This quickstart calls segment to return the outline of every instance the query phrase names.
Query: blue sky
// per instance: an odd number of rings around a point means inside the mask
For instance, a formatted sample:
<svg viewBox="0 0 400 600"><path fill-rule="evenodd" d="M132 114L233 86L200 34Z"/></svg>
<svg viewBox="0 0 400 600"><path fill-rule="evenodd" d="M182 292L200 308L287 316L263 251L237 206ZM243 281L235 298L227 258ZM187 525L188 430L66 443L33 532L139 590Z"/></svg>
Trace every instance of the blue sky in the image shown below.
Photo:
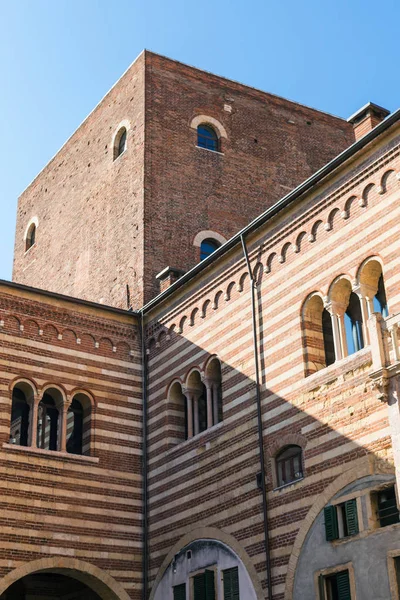
<svg viewBox="0 0 400 600"><path fill-rule="evenodd" d="M187 63L346 118L369 100L393 111L400 106L400 85L398 73L400 2L384 1L378 5L370 0L337 0L328 3L317 0L288 0L281 2L266 0L204 0L200 3L191 0L48 0L0 0L0 106L2 141L0 148L0 278L11 279L11 273L17 197L55 153L139 53L146 48Z"/></svg>

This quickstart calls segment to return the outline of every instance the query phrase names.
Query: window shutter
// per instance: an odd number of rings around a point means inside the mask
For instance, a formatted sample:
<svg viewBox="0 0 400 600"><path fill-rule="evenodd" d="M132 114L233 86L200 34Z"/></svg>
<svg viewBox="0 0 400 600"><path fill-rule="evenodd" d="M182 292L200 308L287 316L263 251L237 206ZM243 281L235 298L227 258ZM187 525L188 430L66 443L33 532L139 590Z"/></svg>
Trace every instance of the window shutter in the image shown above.
<svg viewBox="0 0 400 600"><path fill-rule="evenodd" d="M209 600L206 598L205 577L205 573L201 573L201 574L194 576L193 580L194 596L194 600Z"/></svg>
<svg viewBox="0 0 400 600"><path fill-rule="evenodd" d="M338 539L338 524L336 506L328 506L324 508L326 539L327 541L331 541L337 539Z"/></svg>
<svg viewBox="0 0 400 600"><path fill-rule="evenodd" d="M319 575L318 579L319 595L320 600L324 600L326 599L325 590L325 580L323 575Z"/></svg>
<svg viewBox="0 0 400 600"><path fill-rule="evenodd" d="M345 511L347 526L348 535L354 535L359 533L358 519L357 510L357 503L356 499L352 499L345 503Z"/></svg>
<svg viewBox="0 0 400 600"><path fill-rule="evenodd" d="M204 574L205 582L205 600L215 600L215 590L214 575L214 571L208 570L206 570Z"/></svg>
<svg viewBox="0 0 400 600"><path fill-rule="evenodd" d="M186 600L186 584L184 583L173 587L173 599L176 600Z"/></svg>
<svg viewBox="0 0 400 600"><path fill-rule="evenodd" d="M233 568L224 570L223 573L224 595L224 600L240 600L239 591L239 587L238 566Z"/></svg>
<svg viewBox="0 0 400 600"><path fill-rule="evenodd" d="M349 574L347 570L337 574L336 578L337 582L338 596L338 600L351 600Z"/></svg>

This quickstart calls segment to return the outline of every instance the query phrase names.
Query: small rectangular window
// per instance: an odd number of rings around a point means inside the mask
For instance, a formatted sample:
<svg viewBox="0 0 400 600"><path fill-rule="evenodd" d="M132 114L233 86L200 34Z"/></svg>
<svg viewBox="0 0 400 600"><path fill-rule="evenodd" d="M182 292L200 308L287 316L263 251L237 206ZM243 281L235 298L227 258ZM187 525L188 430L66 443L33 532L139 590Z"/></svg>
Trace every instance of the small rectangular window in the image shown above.
<svg viewBox="0 0 400 600"><path fill-rule="evenodd" d="M376 492L377 510L377 515L380 528L390 525L400 522L397 506L395 490L394 485Z"/></svg>
<svg viewBox="0 0 400 600"><path fill-rule="evenodd" d="M186 600L186 584L184 583L173 587L173 600Z"/></svg>
<svg viewBox="0 0 400 600"><path fill-rule="evenodd" d="M224 596L224 600L240 600L239 591L239 582L238 567L234 567L229 569L223 570L223 580Z"/></svg>
<svg viewBox="0 0 400 600"><path fill-rule="evenodd" d="M351 600L350 581L348 569L334 574L325 576L321 575L319 577L319 592L320 600Z"/></svg>
<svg viewBox="0 0 400 600"><path fill-rule="evenodd" d="M357 510L357 499L352 499L334 506L329 506L324 508L326 540L331 541L358 534L359 530Z"/></svg>

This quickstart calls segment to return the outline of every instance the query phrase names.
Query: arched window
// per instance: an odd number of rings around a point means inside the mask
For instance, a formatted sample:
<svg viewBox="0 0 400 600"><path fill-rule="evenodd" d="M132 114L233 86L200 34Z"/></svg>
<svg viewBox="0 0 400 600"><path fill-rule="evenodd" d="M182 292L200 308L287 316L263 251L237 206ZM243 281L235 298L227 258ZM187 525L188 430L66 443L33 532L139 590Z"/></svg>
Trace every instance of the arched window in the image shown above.
<svg viewBox="0 0 400 600"><path fill-rule="evenodd" d="M363 330L363 323L360 300L358 296L353 292L351 292L349 298L348 305L344 317L345 328L346 332L347 352L350 355L360 350L364 347Z"/></svg>
<svg viewBox="0 0 400 600"><path fill-rule="evenodd" d="M67 413L67 436L66 451L69 453L82 455L83 449L83 408L80 402L75 397L69 407Z"/></svg>
<svg viewBox="0 0 400 600"><path fill-rule="evenodd" d="M306 375L309 375L335 362L335 355L331 315L324 306L323 301L319 294L314 294L306 301L303 311L303 328L306 351Z"/></svg>
<svg viewBox="0 0 400 600"><path fill-rule="evenodd" d="M51 392L45 393L39 404L38 409L37 436L37 447L43 449L57 451L59 448L60 422L60 413L59 409L61 397L60 391L55 390L53 395Z"/></svg>
<svg viewBox="0 0 400 600"><path fill-rule="evenodd" d="M88 395L83 392L77 392L73 398L71 403L68 408L67 414L66 433L66 451L71 454L90 455L90 447L92 424L92 403Z"/></svg>
<svg viewBox="0 0 400 600"><path fill-rule="evenodd" d="M366 299L369 315L373 312L377 312L381 313L383 317L387 317L389 313L388 308L384 280L381 263L373 257L366 260L360 269L358 280L359 287L362 297Z"/></svg>
<svg viewBox="0 0 400 600"><path fill-rule="evenodd" d="M115 135L114 146L114 160L120 156L126 149L127 141L127 131L125 127L122 127L118 132L116 136Z"/></svg>
<svg viewBox="0 0 400 600"><path fill-rule="evenodd" d="M219 151L219 142L217 134L213 128L209 125L205 124L200 124L197 128L197 144L199 147L207 149L213 151Z"/></svg>
<svg viewBox="0 0 400 600"><path fill-rule="evenodd" d="M215 240L208 238L210 239L206 239L201 242L200 251L200 260L203 260L213 253L216 249L220 247L221 244Z"/></svg>
<svg viewBox="0 0 400 600"><path fill-rule="evenodd" d="M30 445L30 436L29 432L30 428L30 416L34 398L33 390L27 383L20 383L15 386L12 393L11 425L10 426L10 443L17 445L26 446Z"/></svg>
<svg viewBox="0 0 400 600"><path fill-rule="evenodd" d="M188 438L187 407L186 397L184 396L180 382L176 381L170 387L168 395L168 421L170 433L170 439L172 444L176 444Z"/></svg>
<svg viewBox="0 0 400 600"><path fill-rule="evenodd" d="M212 405L212 423L208 424L208 426L215 425L223 420L222 391L222 381L221 366L220 362L217 358L213 358L208 364L205 371L204 381L206 388L206 393L209 394Z"/></svg>
<svg viewBox="0 0 400 600"><path fill-rule="evenodd" d="M28 231L25 242L25 251L26 251L34 245L36 240L36 227L35 223L32 223Z"/></svg>
<svg viewBox="0 0 400 600"><path fill-rule="evenodd" d="M378 289L373 299L374 312L380 312L384 318L388 317L388 308L384 283L383 274L381 272L378 282Z"/></svg>
<svg viewBox="0 0 400 600"><path fill-rule="evenodd" d="M279 453L276 457L276 471L278 488L279 487L303 478L302 451L301 447L296 445L290 445L292 446L287 446L282 450Z"/></svg>

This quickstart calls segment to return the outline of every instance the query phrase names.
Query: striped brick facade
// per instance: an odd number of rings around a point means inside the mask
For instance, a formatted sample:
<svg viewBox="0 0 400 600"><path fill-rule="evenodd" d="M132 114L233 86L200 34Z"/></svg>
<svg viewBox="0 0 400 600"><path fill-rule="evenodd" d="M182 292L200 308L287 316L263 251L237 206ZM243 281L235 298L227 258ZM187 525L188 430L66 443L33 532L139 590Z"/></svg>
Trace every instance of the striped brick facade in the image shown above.
<svg viewBox="0 0 400 600"><path fill-rule="evenodd" d="M260 351L263 435L267 470L268 519L274 600L311 598L293 593L294 576L303 541L316 515L343 486L369 474L394 475L391 434L386 403L379 400L369 375L372 369L371 345L307 376L307 355L313 351L304 311L305 300L315 291L327 302L335 279L345 275L356 290L365 260L374 256L382 265L390 314L400 313L398 222L400 211L400 139L397 129L382 139L378 147L370 146L257 230L248 240L250 260L256 282L258 347ZM155 583L152 598L166 568L181 548L197 538L211 537L242 549L242 560L258 574L253 584L258 598L266 597L266 567L261 496L256 477L259 470L256 401L249 276L239 243L230 251L149 311L149 490L150 580ZM184 386L192 369L204 372L208 360L215 355L222 365L223 421L189 440L178 442L183 413L169 397L169 385L179 379ZM277 490L274 457L288 443L303 447L304 479Z"/></svg>
<svg viewBox="0 0 400 600"><path fill-rule="evenodd" d="M276 204L284 170L277 175L267 202L263 205L268 172L260 173L258 138L236 152L234 139L223 140L225 154L208 154L196 146L192 115L203 116L197 89L209 89L209 103L230 136L230 114L236 117L238 140L247 140L249 113L238 108L252 105L263 132L265 102L274 117L275 148L279 148L278 120L288 138L295 114L307 132L313 123L303 120L308 110L236 84L220 79L151 54L143 54L65 146L60 155L77 152L86 164L89 141L97 140L98 161L93 166L96 192L102 199L90 234L97 235L98 255L86 249L64 259L63 236L56 232L57 251L47 272L40 242L46 219L39 215L38 239L28 250L23 246L24 208L49 210L41 188L56 176L65 190L57 197L60 186L44 190L63 204L66 197L84 213L83 230L92 226L78 185L70 197L65 181L73 176L84 185L87 201L94 199L91 181L80 166L71 174L67 162L48 166L22 197L17 232L15 271L25 285L38 279L55 291L67 284L67 294L77 289L84 300L0 281L0 524L0 600L40 600L44 597L65 600L233 600L322 600L339 572L347 600L393 600L399 597L400 563L400 523L383 526L378 518L379 494L400 482L400 345L400 283L398 225L400 214L400 112L368 133L369 123L363 125L356 143ZM307 138L308 160L302 155L286 167L291 189L300 176L316 170L321 158L333 155L329 133L339 124L333 146L339 149L351 143L352 129L336 118L314 116L326 146L319 157L316 133ZM127 145L138 154L118 157L105 187L99 174L110 157L109 142L116 105L119 121L136 96ZM223 220L228 242L191 270L200 250L191 239L202 231L216 230ZM155 296L154 273L165 266L170 277L161 294L134 312L87 301L95 299L121 307L134 283L134 302ZM326 510L345 512L350 501L354 528L328 540ZM185 192L191 193L200 212L204 183L216 192L204 213L193 218ZM187 239L184 248L166 199L188 202L178 215ZM119 209L112 181L130 199L108 229L103 214ZM186 95L184 120L175 78L179 75L194 92ZM390 315L374 305L382 275ZM285 480L280 452L296 447L289 460L293 474ZM255 195L240 173L241 155L248 175L258 176ZM353 297L361 315L347 330L346 317ZM270 208L237 235L235 231L262 205ZM164 141L177 137L175 161ZM82 432L81 446L71 443L79 421ZM160 159L147 166L145 155L149 150ZM170 257L182 259L182 264L163 264ZM71 236L75 217L70 210L68 223ZM214 186L210 173L217 172L220 185ZM161 225L166 215L172 219L166 228ZM142 194L154 200L145 206ZM25 407L14 411L14 400ZM166 175L169 162L175 169Z"/></svg>
<svg viewBox="0 0 400 600"><path fill-rule="evenodd" d="M51 567L73 565L88 574L87 567L115 594L108 598L141 598L142 496L141 453L142 438L140 353L135 318L130 314L82 304L76 301L48 296L40 292L1 284L0 289L1 420L0 425L1 536L0 547L0 596L5 590L3 580L12 582L14 570L23 575L28 574L31 563ZM92 400L88 447L83 456L9 444L12 388L21 380L30 384L35 391L35 403L40 400L45 390L56 389L61 391L65 408L79 390Z"/></svg>

